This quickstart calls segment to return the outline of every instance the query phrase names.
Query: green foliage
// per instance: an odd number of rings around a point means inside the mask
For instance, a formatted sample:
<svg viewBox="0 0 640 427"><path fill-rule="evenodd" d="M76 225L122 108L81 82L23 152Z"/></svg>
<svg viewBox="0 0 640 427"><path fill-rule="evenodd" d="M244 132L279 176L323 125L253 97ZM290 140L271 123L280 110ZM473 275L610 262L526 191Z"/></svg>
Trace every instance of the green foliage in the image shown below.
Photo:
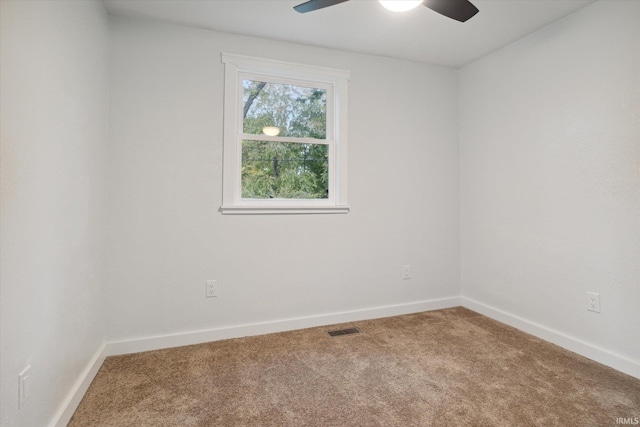
<svg viewBox="0 0 640 427"><path fill-rule="evenodd" d="M243 141L242 184L242 198L283 198L306 199L320 199L328 197L328 145L252 141Z"/></svg>
<svg viewBox="0 0 640 427"><path fill-rule="evenodd" d="M320 199L328 197L328 146L324 144L316 144L246 140L242 143L242 198L253 198ZM279 136L303 138L326 139L326 90L244 80L244 111L243 132L247 134L260 135L264 126L277 126L280 130Z"/></svg>

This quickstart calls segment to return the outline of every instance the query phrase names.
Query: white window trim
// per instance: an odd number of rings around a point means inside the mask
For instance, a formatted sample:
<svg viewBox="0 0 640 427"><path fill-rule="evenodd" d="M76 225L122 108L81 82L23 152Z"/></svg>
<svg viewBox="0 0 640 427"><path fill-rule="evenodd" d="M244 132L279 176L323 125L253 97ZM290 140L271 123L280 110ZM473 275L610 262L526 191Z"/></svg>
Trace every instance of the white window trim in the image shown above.
<svg viewBox="0 0 640 427"><path fill-rule="evenodd" d="M222 214L298 214L321 213L346 213L350 210L347 201L347 94L350 71L285 62L226 53L222 53L222 62L225 66L223 181L223 202L221 208ZM241 199L241 166L242 138L249 136L241 134L242 124L241 110L242 100L241 80L246 75L278 80L282 79L319 84L329 89L327 112L327 140L312 140L308 142L329 144L329 199L261 199L257 200ZM270 137L263 135L251 135L250 139L270 140Z"/></svg>

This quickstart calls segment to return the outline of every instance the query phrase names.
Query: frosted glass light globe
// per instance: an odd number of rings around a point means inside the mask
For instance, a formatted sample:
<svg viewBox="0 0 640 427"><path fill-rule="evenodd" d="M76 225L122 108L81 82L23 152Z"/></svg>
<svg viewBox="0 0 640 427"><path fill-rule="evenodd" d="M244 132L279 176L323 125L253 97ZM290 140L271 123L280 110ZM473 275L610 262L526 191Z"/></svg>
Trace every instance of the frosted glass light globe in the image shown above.
<svg viewBox="0 0 640 427"><path fill-rule="evenodd" d="M379 0L380 4L387 9L396 12L402 12L410 10L415 8L424 2L422 0Z"/></svg>
<svg viewBox="0 0 640 427"><path fill-rule="evenodd" d="M266 126L268 127L263 127L263 129L262 130L265 135L272 136L276 136L280 133L280 129L278 127L270 126Z"/></svg>

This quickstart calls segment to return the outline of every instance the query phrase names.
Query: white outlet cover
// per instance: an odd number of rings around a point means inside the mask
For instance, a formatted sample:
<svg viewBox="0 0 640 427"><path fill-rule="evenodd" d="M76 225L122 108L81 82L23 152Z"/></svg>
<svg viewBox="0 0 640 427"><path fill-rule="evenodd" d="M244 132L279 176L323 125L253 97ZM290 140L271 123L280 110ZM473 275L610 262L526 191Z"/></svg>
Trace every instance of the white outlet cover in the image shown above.
<svg viewBox="0 0 640 427"><path fill-rule="evenodd" d="M403 280L406 280L411 279L411 266L409 265L403 265L403 277L402 275Z"/></svg>
<svg viewBox="0 0 640 427"><path fill-rule="evenodd" d="M208 298L217 296L216 292L217 290L217 280L207 280L206 283L206 297Z"/></svg>
<svg viewBox="0 0 640 427"><path fill-rule="evenodd" d="M598 293L592 292L587 292L587 310L593 312L600 313L600 296Z"/></svg>

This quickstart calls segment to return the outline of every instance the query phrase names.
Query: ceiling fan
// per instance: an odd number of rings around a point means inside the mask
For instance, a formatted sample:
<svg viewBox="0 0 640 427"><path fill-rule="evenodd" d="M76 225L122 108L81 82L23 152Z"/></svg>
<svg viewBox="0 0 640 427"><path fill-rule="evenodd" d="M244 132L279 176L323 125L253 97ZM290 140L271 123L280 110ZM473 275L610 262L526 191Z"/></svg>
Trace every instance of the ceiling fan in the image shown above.
<svg viewBox="0 0 640 427"><path fill-rule="evenodd" d="M417 6L421 4L434 11L452 19L462 22L466 21L475 15L479 10L468 0L423 0L422 2L415 2ZM293 7L298 13L305 13L332 6L348 1L349 0L310 0ZM395 2L398 3L412 3L410 2Z"/></svg>

